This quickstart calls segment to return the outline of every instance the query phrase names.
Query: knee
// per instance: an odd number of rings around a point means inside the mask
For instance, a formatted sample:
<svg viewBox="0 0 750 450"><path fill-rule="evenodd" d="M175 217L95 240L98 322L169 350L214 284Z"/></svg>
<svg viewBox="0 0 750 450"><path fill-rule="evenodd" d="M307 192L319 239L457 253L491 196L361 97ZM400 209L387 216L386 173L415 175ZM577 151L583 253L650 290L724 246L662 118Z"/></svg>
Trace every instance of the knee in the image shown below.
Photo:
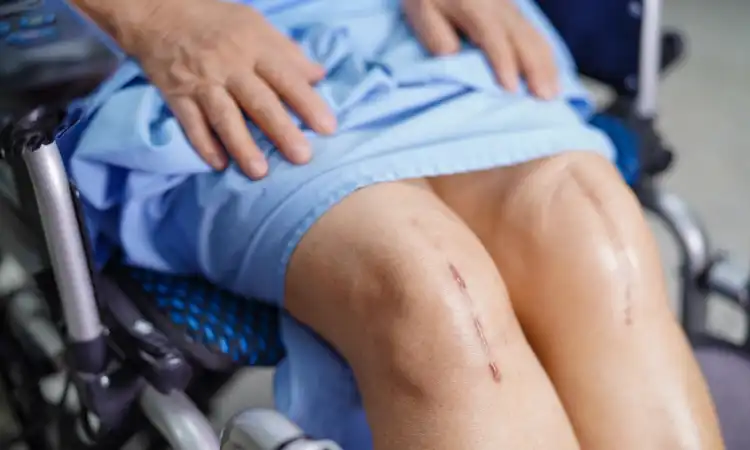
<svg viewBox="0 0 750 450"><path fill-rule="evenodd" d="M351 333L358 335L347 342L343 354L352 367L360 384L383 386L398 390L404 395L420 398L435 398L459 386L468 387L500 377L497 358L502 358L504 345L523 339L516 323L502 281L489 257L472 251L462 254L451 251L451 243L441 250L427 244L421 251L416 248L410 253L371 264L371 274L367 283L371 288L359 291L355 309L346 314Z"/></svg>
<svg viewBox="0 0 750 450"><path fill-rule="evenodd" d="M614 165L598 154L589 152L568 152L560 155L531 162L513 169L504 181L501 216L504 221L521 219L534 228L533 232L549 231L568 216L579 217L592 214L608 221L626 222L637 222L641 220L640 207L630 188L627 186Z"/></svg>
<svg viewBox="0 0 750 450"><path fill-rule="evenodd" d="M323 217L301 242L292 258L287 276L285 306L294 317L317 332L338 351L351 366L360 385L400 386L415 393L430 393L453 381L467 383L479 376L486 381L490 370L486 348L500 353L504 344L523 340L513 316L504 285L490 255L474 233L429 191L397 184L384 184L358 191Z"/></svg>
<svg viewBox="0 0 750 450"><path fill-rule="evenodd" d="M537 279L545 275L587 279L593 286L596 282L613 293L610 298L631 302L638 289L662 284L659 254L637 199L612 163L593 153L573 152L555 157L535 162L513 174L510 187L506 190L497 219L496 231L506 241L518 242L517 253L525 261L524 267L535 267ZM663 297L651 295L639 295L640 301Z"/></svg>
<svg viewBox="0 0 750 450"><path fill-rule="evenodd" d="M501 234L515 233L519 239L547 254L555 247L572 239L579 246L591 245L610 247L631 244L646 225L637 199L611 163L597 154L582 152L570 152L558 156L531 162L513 169L503 181L504 185L495 218L495 226ZM535 248L527 248L532 252Z"/></svg>

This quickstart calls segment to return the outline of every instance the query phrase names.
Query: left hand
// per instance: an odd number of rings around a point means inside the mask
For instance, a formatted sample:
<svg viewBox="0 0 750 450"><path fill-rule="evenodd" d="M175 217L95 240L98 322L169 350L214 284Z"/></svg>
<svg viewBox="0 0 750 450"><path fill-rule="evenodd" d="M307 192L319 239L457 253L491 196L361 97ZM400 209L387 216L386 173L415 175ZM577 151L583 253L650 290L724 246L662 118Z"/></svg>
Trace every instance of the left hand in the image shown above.
<svg viewBox="0 0 750 450"><path fill-rule="evenodd" d="M521 13L512 0L403 0L404 13L424 46L435 55L445 55L457 53L461 47L460 33L464 34L476 45L483 50L501 85L510 91L517 91L520 75L524 76L531 92L540 98L551 99L558 94L558 76L552 49L545 38Z"/></svg>

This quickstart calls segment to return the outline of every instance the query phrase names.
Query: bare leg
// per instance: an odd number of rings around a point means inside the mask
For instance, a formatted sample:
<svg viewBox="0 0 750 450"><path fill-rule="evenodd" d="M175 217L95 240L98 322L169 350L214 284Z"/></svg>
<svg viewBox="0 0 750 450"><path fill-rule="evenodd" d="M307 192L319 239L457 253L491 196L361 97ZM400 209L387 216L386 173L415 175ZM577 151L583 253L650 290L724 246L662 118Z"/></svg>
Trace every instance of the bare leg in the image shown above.
<svg viewBox="0 0 750 450"><path fill-rule="evenodd" d="M608 161L590 153L572 153L511 168L433 180L436 192L464 218L485 243L507 283L515 311L530 342L555 385L584 449L717 449L723 446L709 394L687 343L669 308L657 249L634 196Z"/></svg>
<svg viewBox="0 0 750 450"><path fill-rule="evenodd" d="M287 276L287 308L297 318L307 324L335 346L352 366L373 432L376 450L536 449L568 450L579 447L554 389L526 341L511 310L505 288L492 260L475 236L424 184L416 182L376 185L354 193L322 217L305 236L293 256Z"/></svg>

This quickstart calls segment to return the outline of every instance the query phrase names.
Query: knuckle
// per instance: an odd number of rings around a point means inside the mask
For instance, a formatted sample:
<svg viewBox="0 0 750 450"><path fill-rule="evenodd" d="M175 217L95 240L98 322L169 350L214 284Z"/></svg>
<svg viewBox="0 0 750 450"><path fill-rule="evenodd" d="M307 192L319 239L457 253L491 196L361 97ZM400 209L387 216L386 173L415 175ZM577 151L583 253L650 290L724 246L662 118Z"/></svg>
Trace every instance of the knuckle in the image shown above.
<svg viewBox="0 0 750 450"><path fill-rule="evenodd" d="M472 20L481 18L482 14L479 13L478 8L470 2L465 0L457 0L454 4L454 9L453 11L456 16L457 17L464 20Z"/></svg>
<svg viewBox="0 0 750 450"><path fill-rule="evenodd" d="M533 53L526 52L526 56L523 57L523 64L525 72L530 76L539 76L544 74L546 70L546 62L544 58L537 55Z"/></svg>
<svg viewBox="0 0 750 450"><path fill-rule="evenodd" d="M207 114L211 124L219 133L226 133L230 132L234 113L230 107L226 106L216 106Z"/></svg>
<svg viewBox="0 0 750 450"><path fill-rule="evenodd" d="M268 101L260 101L256 100L250 101L247 108L247 113L253 120L270 128L267 132L273 132L278 126L278 121L274 119L275 114L273 113L273 109L271 105Z"/></svg>

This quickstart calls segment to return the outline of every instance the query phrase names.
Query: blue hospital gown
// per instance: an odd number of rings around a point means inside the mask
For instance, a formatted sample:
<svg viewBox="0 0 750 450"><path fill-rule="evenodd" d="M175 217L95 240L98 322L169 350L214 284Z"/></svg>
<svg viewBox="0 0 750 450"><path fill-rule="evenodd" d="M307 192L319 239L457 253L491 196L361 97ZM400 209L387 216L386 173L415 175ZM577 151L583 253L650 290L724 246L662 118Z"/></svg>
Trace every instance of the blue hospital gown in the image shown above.
<svg viewBox="0 0 750 450"><path fill-rule="evenodd" d="M202 274L212 281L239 294L281 305L286 267L293 250L309 227L332 206L355 190L379 182L479 170L510 165L571 150L587 150L613 156L610 141L585 123L593 106L577 77L572 59L544 17L529 0L516 0L524 13L552 42L564 93L556 100L544 103L524 93L507 93L497 83L481 52L467 45L459 55L437 58L428 56L405 24L397 0L255 0L252 4L327 69L328 76L316 88L337 116L340 128L335 136L323 137L303 128L312 144L315 159L305 166L294 166L285 161L251 123L247 124L270 162L270 176L260 181L250 181L234 167L216 173L197 156L157 90L146 79L136 63L129 61L93 95L72 113L80 120L58 139L70 174L80 188L96 254L103 260L111 247L119 247L131 263L161 271ZM312 436L334 439L346 449L365 450L371 448L371 438L351 372L342 360L305 328L285 317L281 328L288 355L277 371L275 385L276 405Z"/></svg>

